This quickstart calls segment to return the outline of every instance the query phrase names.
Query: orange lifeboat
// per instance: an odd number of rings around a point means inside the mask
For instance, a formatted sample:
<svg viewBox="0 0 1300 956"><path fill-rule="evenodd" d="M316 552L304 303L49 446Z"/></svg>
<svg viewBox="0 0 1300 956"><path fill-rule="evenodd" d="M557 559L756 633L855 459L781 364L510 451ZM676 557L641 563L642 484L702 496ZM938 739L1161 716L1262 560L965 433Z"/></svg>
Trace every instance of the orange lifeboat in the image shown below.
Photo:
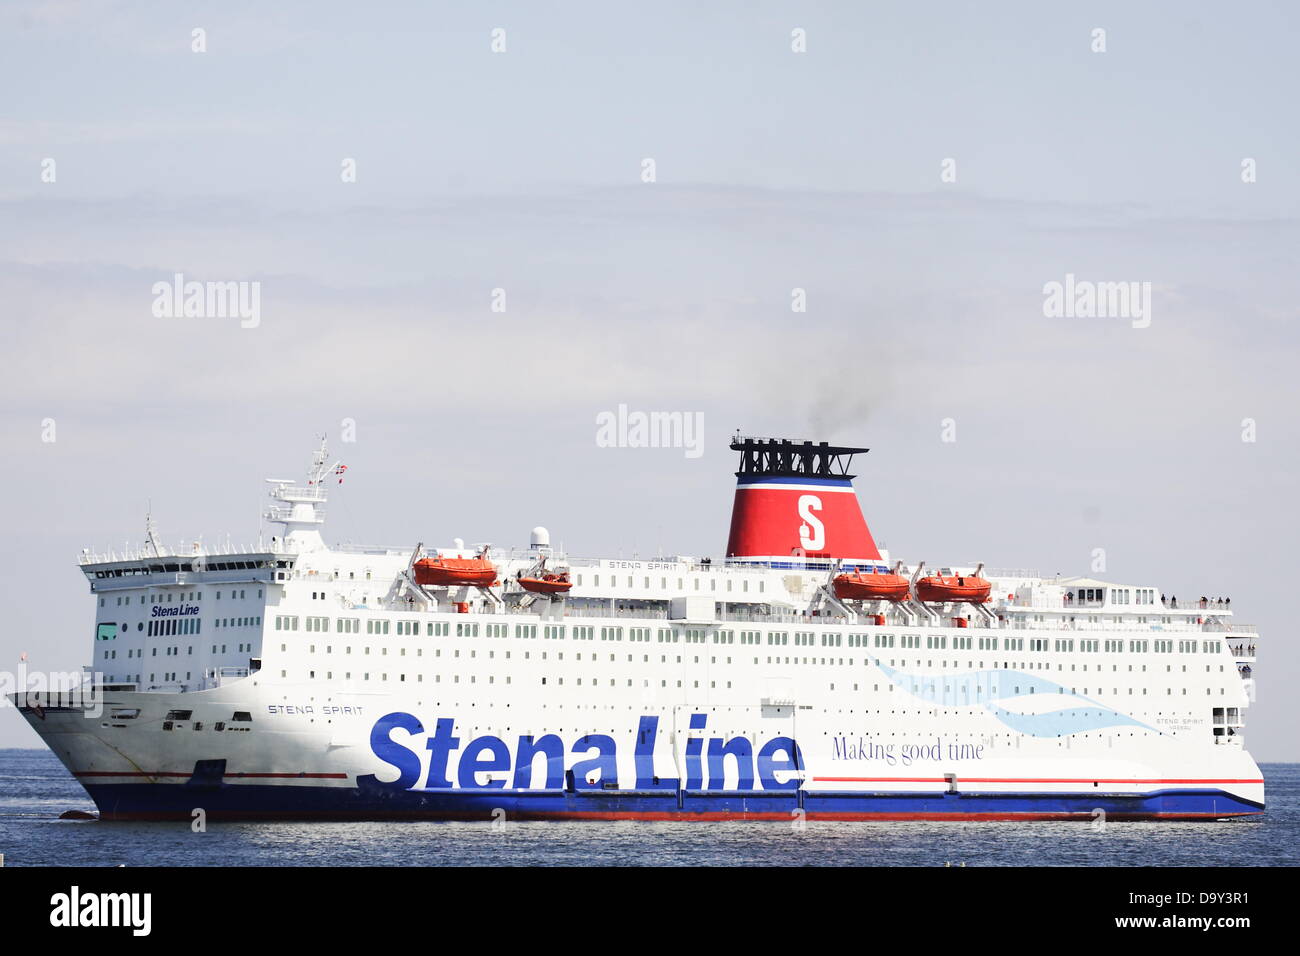
<svg viewBox="0 0 1300 956"><path fill-rule="evenodd" d="M907 598L910 586L907 578L899 574L856 571L839 575L834 578L833 585L835 596L842 600L875 600L902 601Z"/></svg>
<svg viewBox="0 0 1300 956"><path fill-rule="evenodd" d="M987 602L990 598L991 582L977 576L942 575L938 574L919 579L916 583L916 596L921 602L936 603L949 603L962 602L978 604Z"/></svg>
<svg viewBox="0 0 1300 956"><path fill-rule="evenodd" d="M465 586L490 587L496 583L498 574L495 566L484 557L468 558L454 558L438 556L417 561L413 567L416 582L423 586Z"/></svg>
<svg viewBox="0 0 1300 956"><path fill-rule="evenodd" d="M566 593L572 588L573 584L567 572L550 573L546 572L532 577L519 576L518 580L520 585L526 590L530 592L549 595Z"/></svg>

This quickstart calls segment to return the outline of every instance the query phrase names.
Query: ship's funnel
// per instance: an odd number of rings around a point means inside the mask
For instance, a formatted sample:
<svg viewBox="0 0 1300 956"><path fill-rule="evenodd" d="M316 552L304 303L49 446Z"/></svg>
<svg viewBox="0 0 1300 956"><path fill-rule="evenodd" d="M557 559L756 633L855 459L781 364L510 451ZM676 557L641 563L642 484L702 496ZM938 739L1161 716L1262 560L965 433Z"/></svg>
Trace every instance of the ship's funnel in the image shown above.
<svg viewBox="0 0 1300 956"><path fill-rule="evenodd" d="M831 446L826 443L735 436L730 448L742 454L726 556L734 559L780 562L802 559L841 559L847 565L878 566L881 556L864 519L848 471L853 455L868 449Z"/></svg>

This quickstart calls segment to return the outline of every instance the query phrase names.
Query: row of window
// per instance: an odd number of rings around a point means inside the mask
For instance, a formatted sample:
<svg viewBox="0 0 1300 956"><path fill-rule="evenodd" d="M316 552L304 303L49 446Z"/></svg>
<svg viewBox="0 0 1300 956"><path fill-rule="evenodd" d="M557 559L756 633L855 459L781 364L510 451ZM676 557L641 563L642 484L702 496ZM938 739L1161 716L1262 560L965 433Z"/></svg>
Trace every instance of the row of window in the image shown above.
<svg viewBox="0 0 1300 956"><path fill-rule="evenodd" d="M1157 601L1155 589L1144 588L1134 589L1124 588L1122 589L1112 589L1112 599L1114 604L1127 604L1134 603L1138 605L1154 605Z"/></svg>
<svg viewBox="0 0 1300 956"><path fill-rule="evenodd" d="M608 587L620 587L618 575L610 573L608 580ZM750 589L750 580L741 579L740 593L748 593ZM592 587L601 587L601 574L592 574ZM680 577L675 580L678 592L685 590L685 579ZM725 591L734 592L735 579L727 578ZM717 591L717 578L709 578L709 591ZM635 588L635 576L629 575L626 579L626 587ZM661 576L659 590L667 590L669 579ZM756 581L758 594L765 592L765 580ZM574 576L574 586L581 586L583 582L583 574L578 574ZM652 587L651 578L647 576L643 578L643 586L647 589ZM693 578L693 589L697 591L701 590L699 577Z"/></svg>
<svg viewBox="0 0 1300 956"><path fill-rule="evenodd" d="M815 666L854 667L858 664L855 658L775 657L769 655L764 662L768 665L808 665ZM1051 664L1044 662L1030 662L1021 666L1031 670L1051 671ZM955 660L940 660L940 669L963 667L962 662ZM1078 665L1071 663L1069 673L1089 672L1089 664ZM888 659L889 667L907 668L908 660ZM933 659L919 660L914 661L915 666L933 670ZM985 661L966 660L966 669L985 668ZM449 657L460 659L462 652L460 648L449 648ZM388 656L390 647L379 645L379 656ZM367 644L360 649L364 656L371 655L373 648ZM466 652L470 660L478 657L478 651L468 648ZM396 656L407 657L407 648L398 646ZM442 648L433 647L433 656L440 659L443 655ZM876 662L865 657L861 664L866 667L875 666ZM728 667L738 662L729 655L723 661ZM319 648L313 643L306 651L314 656ZM589 659L593 665L599 663L598 655L592 652ZM324 647L323 654L332 655L334 651L332 645ZM415 657L423 657L423 647L415 647ZM353 646L346 646L342 653L350 656L353 652ZM280 644L281 653L289 653L289 644ZM1146 664L1136 665L1142 674L1149 670ZM710 656L709 665L717 665L720 658ZM557 652L554 660L564 661L564 652ZM1104 665L1098 663L1094 669L1098 674L1104 671ZM531 653L526 651L522 653L522 660L531 660ZM675 656L675 664L683 664L683 656L679 654ZM1011 662L1004 661L1000 664L1003 669L1011 669ZM691 661L697 665L701 663L701 657L696 654ZM660 655L660 664L668 663L668 655ZM540 655L540 660L548 660L549 654L543 650ZM1064 674L1064 664L1057 664L1056 671ZM487 659L495 659L495 651L488 650ZM512 651L503 651L505 660L511 659ZM642 663L650 663L650 655L642 655ZM1130 673L1135 673L1135 665L1129 664L1126 670ZM753 665L758 666L761 659L757 656L752 659ZM1118 665L1111 665L1111 672L1118 672ZM582 652L575 656L576 661L582 661ZM999 663L995 660L988 665L997 668ZM633 655L627 654L627 662L633 662ZM609 662L615 662L615 655L610 653ZM1206 664L1206 672L1211 674L1211 665ZM1219 665L1219 673L1225 672L1224 665ZM1166 672L1172 672L1172 665L1167 665ZM1187 665L1183 664L1182 672L1187 673Z"/></svg>
<svg viewBox="0 0 1300 956"><path fill-rule="evenodd" d="M941 685L934 683L928 683L923 679L906 679L902 684L916 696L927 697L937 701L936 689ZM958 691L966 696L970 696L970 684L953 685L943 684L943 697L957 696ZM1070 687L1070 693L1080 692L1085 696L1090 692L1087 686L1081 689ZM1229 708L1229 725L1235 722L1236 708ZM140 681L140 675L126 674L122 679ZM451 683L460 684L460 674L450 674ZM170 674L164 674L164 680L177 680L177 671ZM590 678L590 685L597 687L603 678ZM308 670L308 679L317 679L317 670ZM433 674L433 683L442 683L442 674ZM424 683L424 675L416 674L414 683ZM334 679L334 671L325 671L325 680ZM471 684L477 683L478 675L467 675ZM346 671L343 675L344 680L352 680L352 671ZM388 682L390 676L384 671L378 679ZM1105 695L1105 687L1096 687L1096 695ZM1121 696L1121 688L1116 687L1111 689L1114 696ZM975 695L980 696L983 692L983 688L975 684ZM364 671L361 679L370 681L370 671ZM495 683L495 675L485 675L489 684ZM1165 688L1165 696L1173 696L1174 688ZM668 679L660 679L659 686L666 688L668 684ZM617 681L613 678L608 678L608 686L615 687ZM1223 721L1218 709L1216 709L1216 723ZM406 674L399 674L398 678L399 682L406 682ZM511 684L511 675L504 675L504 683ZM564 685L564 678L555 678L556 685ZM281 679L290 675L286 670L280 670ZM642 679L642 687L649 687L650 680ZM1147 696L1148 688L1142 687L1140 696ZM880 684L873 684L871 689L880 692ZM118 675L109 675L110 682L116 682ZM895 684L889 683L885 689L892 692ZM710 688L718 689L718 682L710 682ZM1134 696L1134 688L1127 688L1128 696ZM149 674L149 683L156 679L156 674ZM676 688L682 688L682 680L676 680ZM628 677L627 682L628 687L632 687L634 681ZM1213 688L1205 688L1206 696L1213 692ZM1188 688L1184 687L1181 695L1187 697ZM1027 687L1028 693L1035 693L1035 687ZM699 681L694 679L693 688L699 688ZM775 664L783 663L783 659L775 657ZM732 689L732 682L727 681L725 687ZM836 685L832 683L828 688L835 692ZM766 662L774 664L774 658L768 657ZM1219 695L1225 694L1225 689L1219 687ZM582 678L576 678L577 685L582 685ZM541 682L544 686L547 679L542 675ZM802 663L809 663L809 659L802 657ZM800 658L794 658L793 663L800 663ZM853 684L854 691L858 691L858 684ZM1015 694L1020 692L1018 685L1014 689ZM791 663L790 658L785 658L784 663ZM186 680L190 679L190 672L186 672ZM822 658L822 664L827 663L826 658Z"/></svg>
<svg viewBox="0 0 1300 956"><path fill-rule="evenodd" d="M932 699L938 703L940 695L935 684L921 685L912 680L910 691L915 696ZM944 685L942 689L942 697L946 699L961 696L972 697L969 685L961 685L959 695L958 688ZM598 687L604 679L611 688L619 685L616 678L586 678L587 686ZM307 677L312 680L323 679L328 681L334 679L334 671L324 671L321 677L316 670L308 670ZM1090 692L1089 687L1073 688L1069 691L1087 696ZM367 682L372 681L372 672L360 672L360 680ZM388 672L380 672L375 679L387 683L390 679ZM565 677L554 677L552 686L564 686ZM450 674L450 683L460 684L462 675ZM983 696L985 689L975 684L974 697ZM353 680L353 671L342 672L342 680ZM634 687L634 678L624 678L625 687ZM1093 689L1098 696L1104 696L1106 692L1102 686ZM685 681L677 678L674 685L678 689L683 689ZM424 674L416 674L414 683L424 683ZM476 684L478 675L467 675L469 684ZM545 687L552 678L540 676L540 684ZM584 677L575 677L575 686L584 686ZM407 682L407 674L397 674L397 682ZM441 683L442 674L434 674L432 683ZM482 675L487 677L486 683L495 684L495 675ZM660 688L669 687L669 679L660 679ZM701 684L700 680L692 680L691 687L699 690ZM719 681L709 681L709 689L718 689ZM1223 718L1219 716L1220 709L1215 708L1216 723L1222 722ZM512 684L512 675L504 675L504 684ZM288 679L288 669L284 669L279 672L282 678ZM642 678L642 687L650 687L650 680ZM732 689L732 681L724 681L725 689ZM1120 688L1112 688L1112 695L1120 696ZM895 691L895 684L886 685L886 691ZM1031 694L1035 693L1035 687L1029 686L1026 691ZM1148 688L1142 687L1141 696L1147 696ZM1166 696L1172 696L1172 688L1166 688ZM1134 688L1127 688L1127 694L1132 697ZM1181 696L1187 696L1188 689L1183 687ZM828 686L831 691L835 691L835 683ZM1212 693L1212 688L1206 688L1207 696ZM858 692L858 684L853 684L853 690ZM1014 693L1019 693L1020 689L1017 685ZM879 684L872 687L878 692ZM1220 694L1225 693L1221 687Z"/></svg>
<svg viewBox="0 0 1300 956"><path fill-rule="evenodd" d="M624 628L619 626L600 627L600 641L622 641L624 637ZM628 629L628 640L635 642L646 642L650 641L651 628L645 627L633 627ZM516 637L536 637L536 627L532 626L528 633L529 625L516 626ZM554 639L563 639L564 626L556 626L551 630L559 632L548 635ZM661 641L663 636L666 629L660 629ZM576 632L575 639L582 639ZM526 633L519 633L522 629Z"/></svg>
<svg viewBox="0 0 1300 956"><path fill-rule="evenodd" d="M201 602L204 593L200 590L187 592L159 592L134 596L138 604L145 605L173 603ZM229 599L247 599L248 589L231 589ZM133 595L121 595L116 597L116 606L130 606L133 601ZM215 600L222 600L223 590L215 590ZM106 596L100 596L99 607L106 607ZM259 599L263 597L263 590L258 588L255 596Z"/></svg>
<svg viewBox="0 0 1300 956"><path fill-rule="evenodd" d="M1156 593L1154 589L1144 588L1135 589L1131 588L1109 588L1109 597L1111 605L1152 605L1156 603ZM1071 596L1076 595L1079 603L1086 604L1103 604L1107 595L1107 590L1103 588L1081 588L1067 594L1067 605Z"/></svg>
<svg viewBox="0 0 1300 956"><path fill-rule="evenodd" d="M199 633L201 628L201 618L171 618L161 620L149 621L148 636L168 636Z"/></svg>
<svg viewBox="0 0 1300 956"><path fill-rule="evenodd" d="M308 670L307 677L311 680L322 679L328 681L334 679L334 671L325 671L319 676L317 670ZM386 672L379 672L374 679L381 682L389 682L391 676ZM358 672L360 681L368 682L372 680L372 672ZM587 686L600 686L602 678L587 678ZM564 686L565 677L555 677L553 686ZM345 671L340 677L344 680L353 680L353 672ZM460 684L461 675L452 673L450 682ZM396 675L396 682L407 682L407 675L403 673ZM424 675L416 673L413 683L424 683ZM607 686L612 687L618 686L617 679L607 678ZM476 684L478 675L468 675L468 683ZM576 686L584 686L584 677L574 678ZM441 683L442 674L434 674L432 683ZM486 675L488 684L495 684L495 675ZM512 684L512 675L504 675L504 684ZM633 679L627 678L624 686L631 687L635 685ZM709 681L710 689L718 689L718 681ZM288 678L288 670L283 668L280 672L281 678ZM549 677L543 676L539 679L542 685L547 685ZM724 681L725 689L732 689L732 681ZM668 681L664 679L660 681L660 687L668 687ZM676 688L683 688L683 680L676 680ZM692 682L694 688L700 688L700 681L696 680ZM642 679L643 686L649 686L649 681Z"/></svg>
<svg viewBox="0 0 1300 956"><path fill-rule="evenodd" d="M181 656L181 646L174 645L167 647L163 647L164 656ZM127 651L127 659L136 659L145 657L144 648L134 648ZM101 656L107 660L117 660L117 650L104 649ZM252 652L252 642L237 644L236 653ZM227 653L228 645L224 644L219 645L211 644L212 654ZM193 656L195 648L191 645L185 648L185 656ZM151 657L157 657L158 647L149 648Z"/></svg>
<svg viewBox="0 0 1300 956"><path fill-rule="evenodd" d="M927 635L925 647L933 649L943 649L949 646L947 636L935 635ZM971 649L974 641L973 637L955 636L951 638L951 648L956 649ZM994 639L994 649L996 649L996 639Z"/></svg>
<svg viewBox="0 0 1300 956"><path fill-rule="evenodd" d="M183 618L169 618L147 621L147 637L201 634L202 620L196 616ZM262 616L244 616L231 618L219 618L214 620L214 627L221 628L262 626ZM116 623L107 622L97 624L96 641L115 639L119 632L124 633L130 629L126 622ZM137 631L145 631L146 622L137 622Z"/></svg>
<svg viewBox="0 0 1300 956"><path fill-rule="evenodd" d="M171 561L152 563L145 563L107 570L97 570L95 574L96 578L118 578L131 576L196 571L252 570L272 567L274 563L268 560L260 561L213 561L204 556L196 556L185 561ZM284 568L288 563L283 561L276 561L273 566Z"/></svg>
<svg viewBox="0 0 1300 956"><path fill-rule="evenodd" d="M222 618L216 619L214 623L217 628L261 626L262 622L262 616L243 616L245 617L227 618Z"/></svg>
<svg viewBox="0 0 1300 956"><path fill-rule="evenodd" d="M1078 622L1085 624L1104 624L1108 622L1117 625L1133 624L1140 625L1164 625L1187 624L1186 620L1180 619L1176 622L1172 614L1156 617L1145 615L1136 615L1128 617L1118 614L1108 618L1104 615L1094 614L1071 616L1036 614L1018 614L1012 613L1006 617L1013 628L1022 630L1034 627L1057 627L1067 623L1074 625Z"/></svg>
<svg viewBox="0 0 1300 956"><path fill-rule="evenodd" d="M938 684L915 679L903 680L903 686L915 696L938 701L939 695L936 691ZM973 696L970 687L974 686L974 696L979 697L985 694L985 690L980 684L964 683L958 685L942 684L942 695L945 699L960 696L968 697ZM1089 696L1089 687L1069 687L1069 693ZM1106 694L1104 687L1092 688L1099 697ZM988 692L992 694L1000 694L1000 688L992 685ZM1027 694L1036 694L1036 688L1032 685L1026 687ZM1121 688L1112 688L1112 696L1121 696ZM1141 696L1147 696L1148 687L1140 687ZM1188 696L1188 687L1181 687L1181 696ZM1128 687L1127 696L1134 696L1134 687ZM1166 687L1166 696L1172 696L1173 688ZM1014 694L1020 694L1020 685L1014 685ZM1221 696L1226 694L1226 689L1220 686L1219 691ZM1213 689L1206 687L1207 696L1212 695Z"/></svg>
<svg viewBox="0 0 1300 956"><path fill-rule="evenodd" d="M1123 653L1125 641L1110 639L1030 638L1029 651L1071 653L1078 648L1081 652L1098 653L1103 647L1107 653ZM676 643L680 637L687 643L733 644L737 633L729 629L686 628L679 632L672 628L657 628L657 638L660 643ZM971 636L927 634L925 646L930 649L972 650L977 639ZM481 625L487 637L509 637L511 625L457 621L456 636L478 636ZM894 648L894 635L876 632L872 634L849 634L849 647ZM983 650L1014 650L1024 650L1025 638L978 637L978 648ZM1155 653L1172 653L1174 644L1172 640L1131 639L1128 643L1130 653L1147 653L1153 644ZM1218 654L1223 648L1220 640L1179 640L1179 653L1197 653L1198 645L1201 653ZM322 616L307 616L303 629L309 632L330 632L332 619ZM355 618L333 619L333 629L340 633L360 633L360 620ZM299 617L294 615L276 615L274 630L299 631ZM386 619L366 620L366 634L387 635L390 631L390 621ZM399 621L395 623L397 635L414 636L420 635L420 621ZM426 636L449 636L451 622L425 622ZM625 629L619 626L600 627L600 640L605 641L623 641ZM816 646L818 636L815 632L794 632L794 646ZM573 625L571 629L574 640L592 640L595 634L595 626ZM565 639L567 625L544 625L543 639ZM518 638L537 638L537 624L515 624L514 636ZM773 631L766 634L768 646L783 646L789 643L789 632ZM845 635L825 632L820 635L821 647L840 647ZM628 628L628 640L649 641L652 628ZM761 631L740 631L740 644L759 644L763 640ZM920 635L901 635L901 647L920 647ZM173 621L151 622L151 632L154 624L177 624ZM236 620L251 620L260 625L261 618ZM161 633L192 633L168 631Z"/></svg>

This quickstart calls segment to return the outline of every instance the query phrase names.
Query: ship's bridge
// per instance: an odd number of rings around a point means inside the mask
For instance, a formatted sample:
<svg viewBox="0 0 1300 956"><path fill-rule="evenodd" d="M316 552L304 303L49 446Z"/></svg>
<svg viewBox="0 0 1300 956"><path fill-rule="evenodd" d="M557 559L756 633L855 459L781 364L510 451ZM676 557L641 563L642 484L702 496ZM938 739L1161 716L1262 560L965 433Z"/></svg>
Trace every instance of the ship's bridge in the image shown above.
<svg viewBox="0 0 1300 956"><path fill-rule="evenodd" d="M295 556L263 550L247 549L227 552L197 552L189 555L130 553L92 554L84 551L80 557L80 564L93 592L164 586L184 586L192 584L249 581L271 582L294 567Z"/></svg>

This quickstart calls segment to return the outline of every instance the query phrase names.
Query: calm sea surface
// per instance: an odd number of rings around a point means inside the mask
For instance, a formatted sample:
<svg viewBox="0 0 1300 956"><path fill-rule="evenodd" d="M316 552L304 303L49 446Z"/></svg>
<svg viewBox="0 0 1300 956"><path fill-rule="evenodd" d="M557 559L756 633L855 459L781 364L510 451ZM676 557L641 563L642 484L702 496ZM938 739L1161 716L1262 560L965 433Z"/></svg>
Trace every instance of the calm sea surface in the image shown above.
<svg viewBox="0 0 1300 956"><path fill-rule="evenodd" d="M94 810L94 805L53 754L42 750L0 750L0 847L5 866L290 865L889 865L928 866L964 863L969 866L1087 865L1300 865L1300 764L1264 764L1268 809L1261 818L1217 823L1113 823L1098 831L1086 823L808 823L802 832L785 823L656 823L608 822L509 823L497 830L489 823L213 823L204 834L192 833L188 823L108 823L58 820L65 809Z"/></svg>

